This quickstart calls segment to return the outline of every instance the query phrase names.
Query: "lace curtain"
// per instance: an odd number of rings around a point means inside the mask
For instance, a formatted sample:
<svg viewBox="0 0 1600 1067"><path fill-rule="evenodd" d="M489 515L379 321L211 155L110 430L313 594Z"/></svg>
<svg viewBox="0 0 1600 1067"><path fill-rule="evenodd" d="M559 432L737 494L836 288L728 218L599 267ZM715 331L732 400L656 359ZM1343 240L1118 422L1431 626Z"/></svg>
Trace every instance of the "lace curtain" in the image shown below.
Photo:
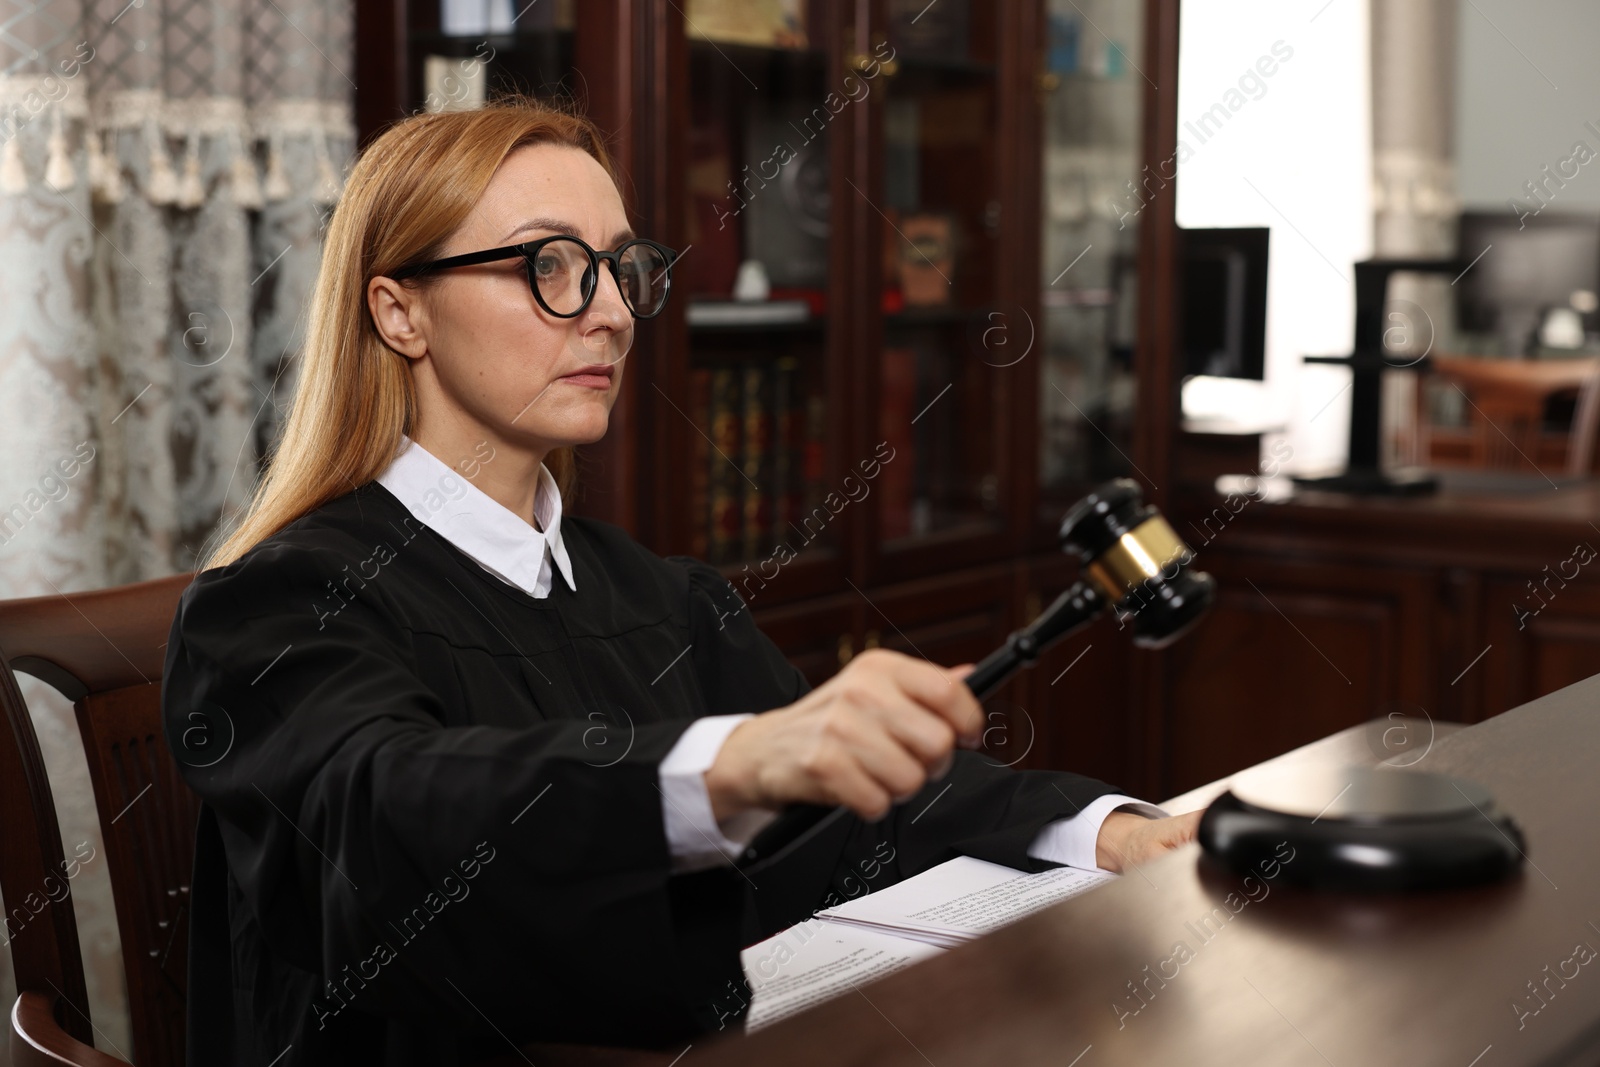
<svg viewBox="0 0 1600 1067"><path fill-rule="evenodd" d="M0 0L0 457L0 597L72 592L190 570L220 517L246 500L289 395L308 293L318 265L322 227L353 149L352 10L348 0ZM90 863L73 888L90 976L92 1010L106 1051L128 1048L114 922L103 865ZM25 687L50 767L69 856L78 841L98 842L92 800L70 709L40 684ZM14 997L9 961L0 961L0 995L7 1012Z"/></svg>

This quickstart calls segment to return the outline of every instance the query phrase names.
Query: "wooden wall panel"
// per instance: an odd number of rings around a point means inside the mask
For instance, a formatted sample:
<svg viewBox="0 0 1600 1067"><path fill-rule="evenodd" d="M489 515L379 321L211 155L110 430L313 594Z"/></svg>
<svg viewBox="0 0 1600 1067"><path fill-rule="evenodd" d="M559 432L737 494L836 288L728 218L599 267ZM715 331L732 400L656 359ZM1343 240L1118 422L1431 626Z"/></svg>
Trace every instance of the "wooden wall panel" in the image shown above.
<svg viewBox="0 0 1600 1067"><path fill-rule="evenodd" d="M1250 590L1223 590L1210 618L1182 645L1167 654L1173 673L1165 756L1169 785L1162 791L1178 793L1364 720L1392 686L1393 664L1382 649L1393 649L1398 628L1393 610L1359 597L1295 592L1273 587L1269 600Z"/></svg>
<svg viewBox="0 0 1600 1067"><path fill-rule="evenodd" d="M1587 678L1600 671L1600 610L1583 619L1554 617L1543 623L1535 622L1531 628L1535 644L1531 663L1529 692L1539 694L1551 692Z"/></svg>
<svg viewBox="0 0 1600 1067"><path fill-rule="evenodd" d="M1563 560L1554 561L1551 573L1529 569L1527 576L1495 575L1485 583L1485 640L1489 648L1483 662L1488 713L1494 714L1600 672L1600 574L1600 558L1583 566L1562 567ZM1559 579L1560 572L1578 575L1564 585ZM1530 591L1529 580L1540 579L1536 591Z"/></svg>
<svg viewBox="0 0 1600 1067"><path fill-rule="evenodd" d="M1221 586L1210 618L1165 653L1170 687L1163 732L1161 790L1166 796L1188 789L1336 731L1399 708L1433 714L1427 632L1433 614L1436 578L1426 572L1217 555L1214 551L1203 559Z"/></svg>
<svg viewBox="0 0 1600 1067"><path fill-rule="evenodd" d="M945 665L978 661L1002 644L1012 628L1012 602L1009 566L977 568L957 574L874 588L864 593L866 641Z"/></svg>
<svg viewBox="0 0 1600 1067"><path fill-rule="evenodd" d="M1003 565L970 569L956 574L864 590L864 644L892 649L945 666L981 660L1003 644L1016 625L1012 567ZM1015 677L986 701L985 751L998 762L1021 764L1036 746L1033 712L1027 706L1026 677Z"/></svg>
<svg viewBox="0 0 1600 1067"><path fill-rule="evenodd" d="M1131 679L1148 654L1135 654L1126 631L1119 632L1115 621L1105 616L1047 651L1030 673L1028 695L1024 698L1040 735L1035 752L1024 766L1073 771L1101 779L1135 795L1149 795L1153 784L1145 781L1135 745L1134 693ZM1077 580L1076 567L1060 555L1039 560L1030 571L1029 587L1042 610Z"/></svg>
<svg viewBox="0 0 1600 1067"><path fill-rule="evenodd" d="M836 674L841 665L841 643L847 651L859 647L862 607L859 599L852 594L796 605L756 611L755 618L758 626L806 676L813 688Z"/></svg>

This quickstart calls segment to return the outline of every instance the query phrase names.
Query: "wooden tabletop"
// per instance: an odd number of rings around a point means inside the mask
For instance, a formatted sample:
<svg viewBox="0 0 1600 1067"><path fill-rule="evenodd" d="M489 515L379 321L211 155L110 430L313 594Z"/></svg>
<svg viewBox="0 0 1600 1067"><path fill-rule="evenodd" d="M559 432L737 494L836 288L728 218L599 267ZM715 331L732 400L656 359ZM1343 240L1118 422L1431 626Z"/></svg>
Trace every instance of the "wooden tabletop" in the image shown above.
<svg viewBox="0 0 1600 1067"><path fill-rule="evenodd" d="M1500 391L1540 399L1559 391L1577 389L1600 372L1600 358L1548 359L1520 359L1484 358L1436 354L1430 358L1430 369L1437 373L1464 381L1470 388L1492 388Z"/></svg>
<svg viewBox="0 0 1600 1067"><path fill-rule="evenodd" d="M1223 899L1246 888L1239 877L1220 872L1191 844L1108 885L743 1038L719 1038L695 1046L679 1062L685 1067L704 1065L959 1065L1260 1064L1360 1067L1377 1064L1437 1064L1463 1067L1600 1062L1600 787L1600 676L1476 725L1437 738L1416 767L1478 780L1517 818L1528 843L1528 863L1520 875L1505 883L1470 890L1406 895L1318 895L1270 882L1233 915ZM1321 753L1340 746L1363 762L1352 730ZM1178 941L1187 946L1187 960L1172 964ZM1149 978L1143 1000L1129 991ZM1541 982L1542 1001L1529 994L1534 981Z"/></svg>

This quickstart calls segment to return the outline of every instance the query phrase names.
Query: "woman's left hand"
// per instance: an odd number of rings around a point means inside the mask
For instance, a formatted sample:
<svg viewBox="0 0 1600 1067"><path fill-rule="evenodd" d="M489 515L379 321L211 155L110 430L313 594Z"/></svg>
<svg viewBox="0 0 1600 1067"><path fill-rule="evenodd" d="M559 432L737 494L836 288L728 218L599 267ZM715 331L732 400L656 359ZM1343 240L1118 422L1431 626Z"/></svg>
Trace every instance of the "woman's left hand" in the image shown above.
<svg viewBox="0 0 1600 1067"><path fill-rule="evenodd" d="M1120 873L1134 866L1150 861L1194 839L1203 810L1170 817L1152 819L1135 813L1115 811L1106 816L1096 841L1096 862L1101 868Z"/></svg>

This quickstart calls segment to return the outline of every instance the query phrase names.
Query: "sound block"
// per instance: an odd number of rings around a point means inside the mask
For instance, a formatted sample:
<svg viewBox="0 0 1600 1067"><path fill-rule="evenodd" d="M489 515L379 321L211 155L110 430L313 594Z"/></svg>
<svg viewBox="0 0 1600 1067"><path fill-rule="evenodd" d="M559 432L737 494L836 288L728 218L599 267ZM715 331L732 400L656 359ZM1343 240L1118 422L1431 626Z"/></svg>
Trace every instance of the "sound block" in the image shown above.
<svg viewBox="0 0 1600 1067"><path fill-rule="evenodd" d="M1205 852L1237 874L1251 874L1268 860L1281 867L1282 880L1314 890L1369 892L1432 890L1469 886L1503 879L1518 870L1526 852L1521 831L1481 785L1462 779L1408 770L1351 766L1280 768L1244 773L1208 808L1199 825L1198 840ZM1294 851L1287 862L1279 850L1285 842Z"/></svg>

